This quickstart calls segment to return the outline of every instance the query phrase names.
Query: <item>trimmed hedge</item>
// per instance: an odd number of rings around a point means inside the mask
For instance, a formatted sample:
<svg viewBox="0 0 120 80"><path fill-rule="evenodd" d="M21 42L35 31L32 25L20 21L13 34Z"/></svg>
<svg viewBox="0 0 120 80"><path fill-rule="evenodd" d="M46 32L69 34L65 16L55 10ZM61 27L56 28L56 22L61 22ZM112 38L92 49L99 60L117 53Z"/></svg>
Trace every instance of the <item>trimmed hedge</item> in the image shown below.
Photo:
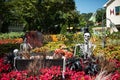
<svg viewBox="0 0 120 80"><path fill-rule="evenodd" d="M13 39L22 37L26 34L23 32L11 32L9 33L0 33L0 39Z"/></svg>
<svg viewBox="0 0 120 80"><path fill-rule="evenodd" d="M6 53L12 52L14 49L19 49L20 45L21 44L12 44L8 43L10 44L1 44L0 47L0 56Z"/></svg>

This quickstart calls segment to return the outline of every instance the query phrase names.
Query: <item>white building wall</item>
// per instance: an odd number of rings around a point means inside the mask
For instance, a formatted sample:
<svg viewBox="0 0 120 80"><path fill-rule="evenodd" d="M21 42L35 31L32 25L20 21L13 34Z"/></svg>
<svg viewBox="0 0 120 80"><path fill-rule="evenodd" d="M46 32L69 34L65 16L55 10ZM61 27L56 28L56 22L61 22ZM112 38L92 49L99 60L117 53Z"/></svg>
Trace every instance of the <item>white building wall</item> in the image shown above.
<svg viewBox="0 0 120 80"><path fill-rule="evenodd" d="M112 3L107 6L106 11L106 18L110 19L115 25L120 25L120 15L116 15L115 13L115 8L116 6L120 6L120 0L114 0ZM108 20L105 22L107 23L107 27L110 27L110 21ZM110 13L110 9L112 11L114 11L111 15Z"/></svg>

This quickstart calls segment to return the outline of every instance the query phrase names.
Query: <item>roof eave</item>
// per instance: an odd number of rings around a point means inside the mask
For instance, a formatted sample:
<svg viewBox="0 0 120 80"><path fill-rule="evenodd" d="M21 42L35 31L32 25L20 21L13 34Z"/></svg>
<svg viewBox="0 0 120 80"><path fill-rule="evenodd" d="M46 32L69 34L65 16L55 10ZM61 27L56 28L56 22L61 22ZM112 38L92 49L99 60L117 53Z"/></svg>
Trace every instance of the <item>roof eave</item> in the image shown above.
<svg viewBox="0 0 120 80"><path fill-rule="evenodd" d="M103 7L105 8L111 3L116 0L110 0L104 4Z"/></svg>

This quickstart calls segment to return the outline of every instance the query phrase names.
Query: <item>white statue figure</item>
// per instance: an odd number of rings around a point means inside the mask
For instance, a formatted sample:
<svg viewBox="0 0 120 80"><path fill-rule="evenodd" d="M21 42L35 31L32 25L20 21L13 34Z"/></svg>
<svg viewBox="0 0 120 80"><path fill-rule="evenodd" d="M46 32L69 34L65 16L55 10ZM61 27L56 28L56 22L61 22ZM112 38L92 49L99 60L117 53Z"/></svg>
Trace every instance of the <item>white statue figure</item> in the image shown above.
<svg viewBox="0 0 120 80"><path fill-rule="evenodd" d="M25 38L23 42L20 46L20 51L22 51L29 52L30 50L31 48L32 50L32 46L28 43L27 42L27 38Z"/></svg>
<svg viewBox="0 0 120 80"><path fill-rule="evenodd" d="M19 52L19 50L18 49L14 49L13 51L14 57L14 62L13 67L14 65L15 70L17 70L16 65L16 59L20 59Z"/></svg>
<svg viewBox="0 0 120 80"><path fill-rule="evenodd" d="M90 58L92 55L93 50L95 49L96 45L95 45L90 42L90 38L91 36L89 32L85 32L87 33L84 33L84 43L82 44L76 44L74 53L74 57L76 53L76 49L79 48L80 48L80 50L82 53L84 59Z"/></svg>
<svg viewBox="0 0 120 80"><path fill-rule="evenodd" d="M18 49L14 49L13 52L15 57L19 56L18 55L19 50Z"/></svg>

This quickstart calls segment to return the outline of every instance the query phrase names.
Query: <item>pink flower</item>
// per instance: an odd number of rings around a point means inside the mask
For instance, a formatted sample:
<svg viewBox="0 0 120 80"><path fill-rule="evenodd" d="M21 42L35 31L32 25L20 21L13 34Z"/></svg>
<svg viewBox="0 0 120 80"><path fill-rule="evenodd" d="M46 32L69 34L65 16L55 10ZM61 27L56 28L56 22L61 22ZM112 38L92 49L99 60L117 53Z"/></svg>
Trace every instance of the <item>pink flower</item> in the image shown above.
<svg viewBox="0 0 120 80"><path fill-rule="evenodd" d="M89 75L85 75L84 78L84 80L92 80L90 76Z"/></svg>
<svg viewBox="0 0 120 80"><path fill-rule="evenodd" d="M120 73L117 71L112 75L111 80L120 80Z"/></svg>

